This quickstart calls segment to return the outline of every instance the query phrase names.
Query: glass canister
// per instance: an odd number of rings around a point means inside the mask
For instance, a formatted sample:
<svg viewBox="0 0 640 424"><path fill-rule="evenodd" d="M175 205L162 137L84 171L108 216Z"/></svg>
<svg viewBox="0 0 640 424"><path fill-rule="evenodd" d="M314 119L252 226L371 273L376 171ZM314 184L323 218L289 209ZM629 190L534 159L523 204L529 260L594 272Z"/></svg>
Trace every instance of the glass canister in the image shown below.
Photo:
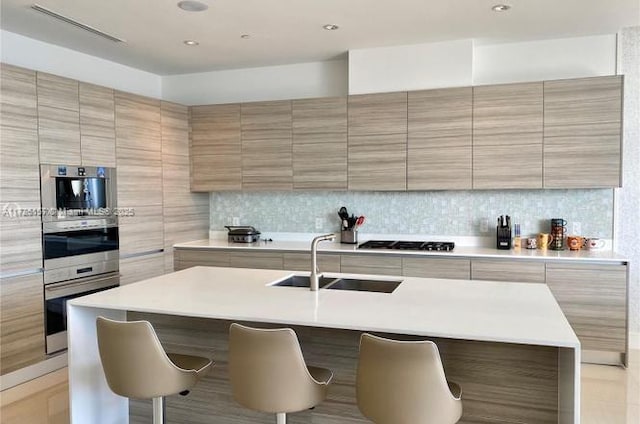
<svg viewBox="0 0 640 424"><path fill-rule="evenodd" d="M550 220L551 221L550 234L554 237L550 245L549 244L549 249L556 250L564 250L564 238L566 234L566 227L567 223L565 219L559 218L555 218Z"/></svg>

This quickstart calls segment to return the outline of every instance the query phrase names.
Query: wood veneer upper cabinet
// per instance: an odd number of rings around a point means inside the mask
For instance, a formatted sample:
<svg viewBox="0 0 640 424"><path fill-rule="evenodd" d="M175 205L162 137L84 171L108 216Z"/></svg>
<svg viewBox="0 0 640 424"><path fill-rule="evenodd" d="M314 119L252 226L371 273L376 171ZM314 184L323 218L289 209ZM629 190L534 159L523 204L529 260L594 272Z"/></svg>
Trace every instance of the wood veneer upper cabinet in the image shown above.
<svg viewBox="0 0 640 424"><path fill-rule="evenodd" d="M204 192L217 191L238 190L242 189L242 151L240 113L240 104L194 106L190 108L191 116L191 142L190 146L191 174L191 190Z"/></svg>
<svg viewBox="0 0 640 424"><path fill-rule="evenodd" d="M347 99L343 97L295 100L292 101L293 155L293 189L310 189L343 190L347 189Z"/></svg>
<svg viewBox="0 0 640 424"><path fill-rule="evenodd" d="M292 137L292 122L291 101L277 101L246 103L241 105L242 170L242 190L293 190Z"/></svg>
<svg viewBox="0 0 640 424"><path fill-rule="evenodd" d="M15 203L23 208L38 208L40 204L40 182L38 150L37 98L36 89L36 72L5 64L0 64L0 200L3 205ZM25 217L9 216L3 213L0 217L0 269L4 273L42 268L41 233L40 217Z"/></svg>
<svg viewBox="0 0 640 424"><path fill-rule="evenodd" d="M462 87L408 92L408 136L407 159L407 190L415 190L471 189L472 185L472 87Z"/></svg>
<svg viewBox="0 0 640 424"><path fill-rule="evenodd" d="M39 144L40 148L39 155L41 163L60 164L81 164L80 122L79 113L79 85L78 81L49 74L37 72L38 124Z"/></svg>
<svg viewBox="0 0 640 424"><path fill-rule="evenodd" d="M579 339L583 349L616 352L626 352L627 322L626 306L627 302L627 271L625 266L617 265L592 265L582 264L578 265L547 263L546 268L546 282Z"/></svg>
<svg viewBox="0 0 640 424"><path fill-rule="evenodd" d="M82 165L116 167L115 127L115 105L114 90L108 88L80 82L79 87L80 134L81 144L81 159Z"/></svg>
<svg viewBox="0 0 640 424"><path fill-rule="evenodd" d="M525 83L483 86L473 87L473 188L477 189L542 188L543 94L543 82Z"/></svg>
<svg viewBox="0 0 640 424"><path fill-rule="evenodd" d="M407 92L394 92L390 93L355 95L348 96L348 129L349 137L353 136L357 136L407 133Z"/></svg>
<svg viewBox="0 0 640 424"><path fill-rule="evenodd" d="M0 279L0 324L2 331L0 331L0 374L4 374L41 361L45 359L44 310L43 281L42 273Z"/></svg>
<svg viewBox="0 0 640 424"><path fill-rule="evenodd" d="M590 78L550 81L544 82L544 188L584 188L615 187L620 186L622 102L623 76L608 76Z"/></svg>

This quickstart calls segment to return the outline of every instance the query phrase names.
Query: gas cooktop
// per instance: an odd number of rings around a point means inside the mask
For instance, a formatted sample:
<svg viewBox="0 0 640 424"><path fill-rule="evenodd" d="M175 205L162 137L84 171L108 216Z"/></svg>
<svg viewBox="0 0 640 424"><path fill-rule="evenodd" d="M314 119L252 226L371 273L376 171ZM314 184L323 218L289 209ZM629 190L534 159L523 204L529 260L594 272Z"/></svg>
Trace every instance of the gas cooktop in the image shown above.
<svg viewBox="0 0 640 424"><path fill-rule="evenodd" d="M371 240L359 245L359 248L366 249L383 249L406 250L442 251L452 251L455 246L455 242L425 241L404 241L382 240Z"/></svg>

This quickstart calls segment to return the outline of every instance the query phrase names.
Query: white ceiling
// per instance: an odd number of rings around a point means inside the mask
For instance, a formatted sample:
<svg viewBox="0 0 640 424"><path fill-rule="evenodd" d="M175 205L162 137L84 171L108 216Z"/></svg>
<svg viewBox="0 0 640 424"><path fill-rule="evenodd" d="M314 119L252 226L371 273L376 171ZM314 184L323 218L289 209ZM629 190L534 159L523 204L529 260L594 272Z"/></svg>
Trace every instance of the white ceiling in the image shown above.
<svg viewBox="0 0 640 424"><path fill-rule="evenodd" d="M614 33L622 27L640 25L640 0L473 0L390 0L200 0L210 6L207 11L196 13L183 11L176 6L178 0L1 0L0 28L162 75L326 60L339 57L349 50L354 49L472 38L483 43L528 40ZM126 39L127 43L114 43L34 11L30 7L33 2L118 37ZM511 11L500 13L491 12L491 6L501 2L513 5ZM339 31L323 31L322 26L329 23L340 25ZM190 48L182 43L187 39L199 40L200 46ZM250 34L250 39L239 38L243 34Z"/></svg>

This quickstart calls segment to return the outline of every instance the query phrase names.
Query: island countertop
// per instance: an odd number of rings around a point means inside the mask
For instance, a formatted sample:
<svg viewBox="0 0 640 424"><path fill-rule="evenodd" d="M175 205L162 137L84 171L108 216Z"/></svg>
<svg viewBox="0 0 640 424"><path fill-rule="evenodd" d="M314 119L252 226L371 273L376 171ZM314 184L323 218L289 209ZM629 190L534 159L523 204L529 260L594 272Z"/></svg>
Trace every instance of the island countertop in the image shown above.
<svg viewBox="0 0 640 424"><path fill-rule="evenodd" d="M215 319L273 323L458 339L575 348L580 349L579 341L547 286L542 284L487 282L400 277L404 282L391 294L323 289L313 293L310 289L291 287L273 287L269 285L293 274L305 274L291 271L212 267L198 266L136 283L97 293L69 301L71 305L115 310L145 312ZM328 277L353 275L325 273ZM391 277L373 276L377 279L395 279Z"/></svg>

